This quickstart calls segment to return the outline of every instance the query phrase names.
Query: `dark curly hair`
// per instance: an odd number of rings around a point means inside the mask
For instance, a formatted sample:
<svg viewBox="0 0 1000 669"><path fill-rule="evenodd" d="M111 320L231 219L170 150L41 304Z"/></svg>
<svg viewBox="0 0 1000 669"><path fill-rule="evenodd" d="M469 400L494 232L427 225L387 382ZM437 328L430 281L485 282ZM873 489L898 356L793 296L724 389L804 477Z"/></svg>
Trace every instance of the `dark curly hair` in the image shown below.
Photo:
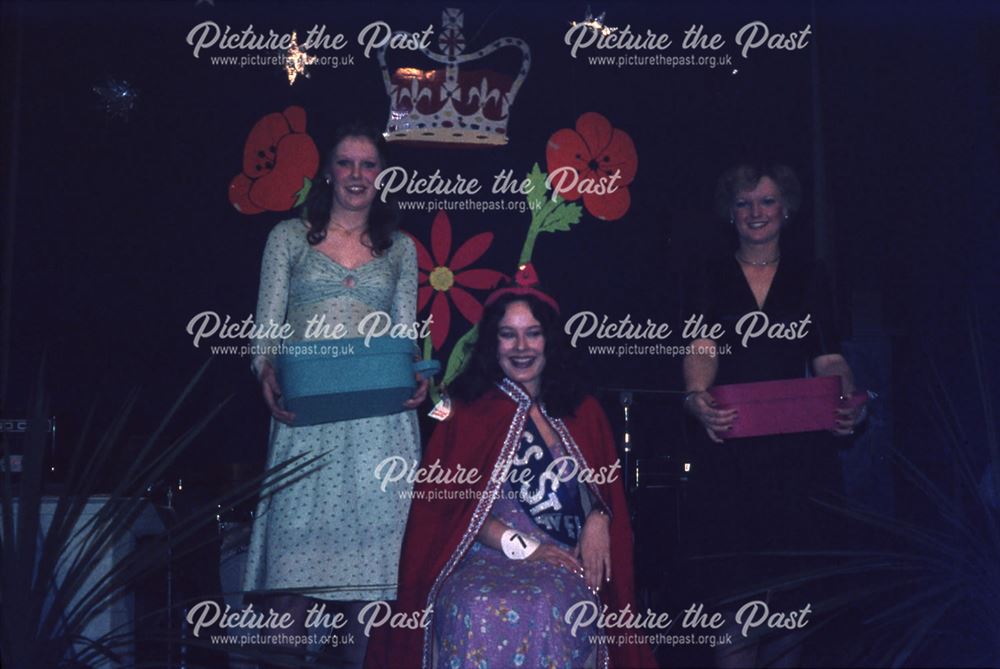
<svg viewBox="0 0 1000 669"><path fill-rule="evenodd" d="M788 166L781 164L758 164L746 163L730 168L718 180L715 193L715 212L723 219L728 221L731 217L731 209L738 193L754 189L763 177L767 177L774 181L780 191L782 203L790 214L795 214L801 203L802 195L800 183L794 171Z"/></svg>
<svg viewBox="0 0 1000 669"><path fill-rule="evenodd" d="M478 335L471 349L466 366L448 388L450 395L468 404L481 397L505 376L497 360L499 324L509 305L515 302L524 302L541 325L545 339L545 362L538 400L543 403L548 414L557 418L572 416L587 394L573 350L568 346L556 312L551 306L532 295L506 294L486 307L478 326Z"/></svg>
<svg viewBox="0 0 1000 669"><path fill-rule="evenodd" d="M309 225L310 229L306 236L311 245L317 245L325 239L334 201L334 189L332 183L327 182L337 148L345 138L361 138L369 140L375 146L382 168L387 166L386 143L381 133L370 127L359 123L351 123L339 127L335 133L331 148L325 155L318 174L301 209L301 216ZM398 227L398 211L393 200L382 202L380 197L375 197L369 215L366 245L370 247L373 256L379 256L391 247L393 234Z"/></svg>

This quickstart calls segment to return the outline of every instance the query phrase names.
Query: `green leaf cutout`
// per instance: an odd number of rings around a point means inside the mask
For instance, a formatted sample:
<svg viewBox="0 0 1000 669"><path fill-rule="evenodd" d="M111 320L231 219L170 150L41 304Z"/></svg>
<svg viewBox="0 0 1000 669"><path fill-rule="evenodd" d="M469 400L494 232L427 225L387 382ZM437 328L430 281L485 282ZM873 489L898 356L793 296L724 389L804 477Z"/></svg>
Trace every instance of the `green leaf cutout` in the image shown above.
<svg viewBox="0 0 1000 669"><path fill-rule="evenodd" d="M546 182L547 174L541 171L538 163L535 163L531 172L527 175L527 179L531 185L531 190L526 195L527 202L529 206L529 211L534 212L540 210L547 196Z"/></svg>
<svg viewBox="0 0 1000 669"><path fill-rule="evenodd" d="M571 226L579 222L582 214L582 207L578 204L559 204L562 206L558 206L548 214L540 226L539 231L544 232L569 231Z"/></svg>
<svg viewBox="0 0 1000 669"><path fill-rule="evenodd" d="M303 187L296 194L296 200L292 208L300 206L306 199L311 189L312 181L308 177L304 177L303 182Z"/></svg>
<svg viewBox="0 0 1000 669"><path fill-rule="evenodd" d="M444 386L447 386L464 368L478 335L478 325L473 327L458 340L454 346L448 361L443 379Z"/></svg>

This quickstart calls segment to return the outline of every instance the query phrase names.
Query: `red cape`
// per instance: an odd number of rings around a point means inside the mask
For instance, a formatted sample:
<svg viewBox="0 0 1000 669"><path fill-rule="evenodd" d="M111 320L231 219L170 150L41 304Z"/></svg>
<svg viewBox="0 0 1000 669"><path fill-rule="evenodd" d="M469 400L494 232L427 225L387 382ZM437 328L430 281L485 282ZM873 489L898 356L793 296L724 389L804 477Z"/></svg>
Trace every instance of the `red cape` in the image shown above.
<svg viewBox="0 0 1000 669"><path fill-rule="evenodd" d="M433 603L441 585L471 545L492 505L489 491L497 491L515 450L531 402L527 395L519 386L507 380L471 404L455 403L451 417L436 428L421 462L421 471L427 471L437 462L442 473L479 472L479 480L427 483L417 482L404 538L399 571L398 599L392 610L411 614L413 619ZM601 600L610 614L626 608L636 613L633 585L633 538L622 480L621 470L614 482L590 486L611 511L611 583L601 591ZM575 415L562 420L549 419L571 455L577 450L589 469L609 468L618 460L614 440L605 415L596 399L588 396L575 411ZM414 669L430 666L433 614L425 630L376 627L368 644L365 669ZM617 669L657 667L648 644L609 645L610 667ZM423 492L437 491L439 499L420 499ZM656 631L620 630L642 634ZM439 493L457 493L446 498Z"/></svg>

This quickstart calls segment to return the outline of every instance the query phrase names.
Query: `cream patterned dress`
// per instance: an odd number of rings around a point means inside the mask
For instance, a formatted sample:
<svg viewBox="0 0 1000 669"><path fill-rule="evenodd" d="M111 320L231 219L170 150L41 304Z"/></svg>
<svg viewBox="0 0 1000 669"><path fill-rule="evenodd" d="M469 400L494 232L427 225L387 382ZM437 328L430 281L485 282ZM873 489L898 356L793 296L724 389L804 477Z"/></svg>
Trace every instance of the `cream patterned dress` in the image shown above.
<svg viewBox="0 0 1000 669"><path fill-rule="evenodd" d="M403 480L382 491L374 473L380 462L392 455L419 462L419 431L415 410L385 416L293 428L272 419L267 468L304 453L309 457L322 454L316 470L269 496L263 496L258 506L250 543L244 589L254 591L290 588L318 588L308 596L332 600L366 600L395 599L399 553L409 505L408 492L412 486ZM355 338L358 322L377 309L391 314L393 323L414 323L417 291L416 251L412 239L397 231L391 248L356 269L346 269L306 242L307 226L300 218L279 223L270 233L263 256L256 324L289 323L295 332L286 344L303 340L308 319L324 314L327 324L343 323ZM255 344L274 345L266 339ZM254 359L257 370L263 357Z"/></svg>

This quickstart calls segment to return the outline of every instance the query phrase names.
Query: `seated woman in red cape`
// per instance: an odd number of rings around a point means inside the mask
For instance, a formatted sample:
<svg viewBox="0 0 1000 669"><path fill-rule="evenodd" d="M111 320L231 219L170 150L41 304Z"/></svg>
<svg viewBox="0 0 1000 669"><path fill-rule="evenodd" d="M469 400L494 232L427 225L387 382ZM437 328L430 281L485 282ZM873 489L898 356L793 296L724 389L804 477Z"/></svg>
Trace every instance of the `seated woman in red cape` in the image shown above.
<svg viewBox="0 0 1000 669"><path fill-rule="evenodd" d="M558 306L550 296L523 284L495 290L487 299L477 339L465 369L450 387L451 414L436 428L423 459L404 538L399 577L398 620L420 621L421 625L386 624L375 628L368 649L367 665L370 669L390 667L505 669L515 667L656 667L642 629L600 629L605 614L636 615L633 593L632 534L615 443L605 416L596 399L583 393L569 369L569 351L559 327Z"/></svg>

